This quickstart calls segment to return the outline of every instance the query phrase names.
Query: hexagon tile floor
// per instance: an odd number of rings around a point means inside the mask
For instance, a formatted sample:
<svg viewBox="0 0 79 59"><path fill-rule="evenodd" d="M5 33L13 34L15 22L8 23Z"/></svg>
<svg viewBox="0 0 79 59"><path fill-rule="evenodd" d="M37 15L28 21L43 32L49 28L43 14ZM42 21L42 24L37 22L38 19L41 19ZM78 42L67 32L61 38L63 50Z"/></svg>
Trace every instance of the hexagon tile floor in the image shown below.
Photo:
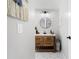
<svg viewBox="0 0 79 59"><path fill-rule="evenodd" d="M35 59L66 59L66 55L65 57L63 53L62 56L60 53L56 53L48 52L50 53L43 52L45 53L37 52L35 54Z"/></svg>

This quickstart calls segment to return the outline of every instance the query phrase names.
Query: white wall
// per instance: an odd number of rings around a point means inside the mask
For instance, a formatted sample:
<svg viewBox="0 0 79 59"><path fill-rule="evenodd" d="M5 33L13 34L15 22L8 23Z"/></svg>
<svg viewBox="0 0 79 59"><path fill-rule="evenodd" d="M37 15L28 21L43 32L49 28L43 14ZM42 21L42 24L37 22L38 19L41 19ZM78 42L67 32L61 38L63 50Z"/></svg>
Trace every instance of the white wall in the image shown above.
<svg viewBox="0 0 79 59"><path fill-rule="evenodd" d="M34 34L33 36L34 32L34 28L32 23L30 22L31 23L27 22L24 22L26 23L19 21L19 20L8 17L8 39L7 44L8 42L8 48L7 46L8 50L8 59L25 59L29 58L30 59L34 58L34 52L33 54L34 46ZM23 26L22 30L23 28L23 32L22 33L18 33L18 24L22 24ZM30 56L31 56L31 57L30 58Z"/></svg>
<svg viewBox="0 0 79 59"><path fill-rule="evenodd" d="M70 59L70 47L71 49L70 43L71 43L69 39L66 38L70 35L71 35L70 32L71 31L70 28L71 28L70 25L71 20L70 19L70 11L71 13L70 8L70 0L62 0L60 5L60 9L59 7L60 11L59 16L60 14L59 19L60 20L59 23L60 32L60 36L62 43L62 54L64 54L66 58L66 59Z"/></svg>
<svg viewBox="0 0 79 59"><path fill-rule="evenodd" d="M7 40L8 44L8 59L25 59L29 58L27 59L32 59L36 57L36 59L47 59L45 58L54 59L68 59L68 55L66 54L68 54L66 48L68 47L67 45L67 41L64 41L64 37L66 39L64 35L63 34L67 31L64 29L68 29L67 26L68 25L63 25L69 21L66 21L67 17L66 19L64 15L63 17L63 11L65 15L65 12L68 12L67 7L68 0L29 0L29 20L26 22L24 22L12 17L8 17L7 20L8 32L7 30L8 34L8 42ZM36 12L35 9L43 9L41 8L50 9L55 9L60 11L56 12L56 16L55 14L56 17L54 20L52 16L54 15L53 11L52 13L49 14L51 15L50 18L52 20L52 24L51 28L46 30L48 33L50 29L54 30L55 34L56 32L57 37L60 37L62 41L62 51L59 53L54 53L56 54L52 53L42 53L44 54L40 53L35 53L34 50L35 46L34 43L35 45L35 40L34 35L35 37L35 30L34 28L36 25L41 33L45 30L43 29L39 26L40 17L39 13ZM22 26L22 31L23 31L22 33L18 33L18 24L21 24ZM66 31L63 31L64 30Z"/></svg>

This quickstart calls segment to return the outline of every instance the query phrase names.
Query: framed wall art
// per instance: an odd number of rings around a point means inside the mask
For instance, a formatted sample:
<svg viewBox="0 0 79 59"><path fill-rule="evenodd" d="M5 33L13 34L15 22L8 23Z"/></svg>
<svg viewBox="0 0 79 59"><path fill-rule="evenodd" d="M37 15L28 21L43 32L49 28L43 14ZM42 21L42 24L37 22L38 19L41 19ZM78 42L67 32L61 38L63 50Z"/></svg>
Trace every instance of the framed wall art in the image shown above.
<svg viewBox="0 0 79 59"><path fill-rule="evenodd" d="M17 18L20 20L27 21L28 19L28 0L7 0L7 15L10 16Z"/></svg>

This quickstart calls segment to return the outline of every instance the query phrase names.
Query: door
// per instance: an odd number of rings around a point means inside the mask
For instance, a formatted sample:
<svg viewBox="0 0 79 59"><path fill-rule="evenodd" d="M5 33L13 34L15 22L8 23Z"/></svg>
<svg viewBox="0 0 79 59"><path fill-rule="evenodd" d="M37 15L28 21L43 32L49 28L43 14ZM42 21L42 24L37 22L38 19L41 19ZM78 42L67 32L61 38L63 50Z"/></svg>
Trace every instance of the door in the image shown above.
<svg viewBox="0 0 79 59"><path fill-rule="evenodd" d="M71 22L70 9L70 0L64 0L62 1L61 1L59 15L59 23L60 33L60 37L62 44L62 51L61 52L63 56L62 55L63 59L70 59L71 51L70 53L71 49L71 39L68 37L71 36Z"/></svg>

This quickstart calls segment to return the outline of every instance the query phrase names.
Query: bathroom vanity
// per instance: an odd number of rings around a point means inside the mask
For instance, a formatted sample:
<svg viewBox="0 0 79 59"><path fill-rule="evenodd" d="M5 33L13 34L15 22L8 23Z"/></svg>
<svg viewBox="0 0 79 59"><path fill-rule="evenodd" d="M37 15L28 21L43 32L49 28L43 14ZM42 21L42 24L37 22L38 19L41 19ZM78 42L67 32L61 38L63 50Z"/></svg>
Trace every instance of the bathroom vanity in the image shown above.
<svg viewBox="0 0 79 59"><path fill-rule="evenodd" d="M56 52L56 39L55 41L56 37L55 39L55 34L36 34L35 37L35 50L38 52Z"/></svg>

